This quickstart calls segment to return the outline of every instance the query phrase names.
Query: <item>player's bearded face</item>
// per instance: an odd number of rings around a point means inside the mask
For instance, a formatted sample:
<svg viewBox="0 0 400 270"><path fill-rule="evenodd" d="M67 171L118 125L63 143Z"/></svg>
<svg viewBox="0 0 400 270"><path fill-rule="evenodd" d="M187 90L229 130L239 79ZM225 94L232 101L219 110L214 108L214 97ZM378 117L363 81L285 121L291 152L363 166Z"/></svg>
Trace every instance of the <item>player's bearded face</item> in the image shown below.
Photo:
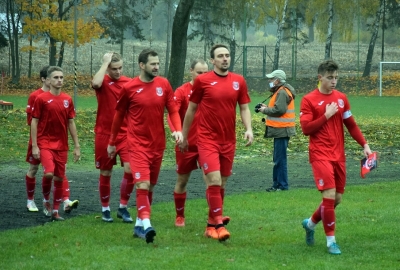
<svg viewBox="0 0 400 270"><path fill-rule="evenodd" d="M148 61L144 66L144 72L147 78L152 79L157 76L159 75L159 61L158 56L150 56L148 57Z"/></svg>
<svg viewBox="0 0 400 270"><path fill-rule="evenodd" d="M214 50L214 57L212 60L214 67L224 72L228 71L228 70L230 66L230 62L231 60L229 51L226 48L222 47Z"/></svg>

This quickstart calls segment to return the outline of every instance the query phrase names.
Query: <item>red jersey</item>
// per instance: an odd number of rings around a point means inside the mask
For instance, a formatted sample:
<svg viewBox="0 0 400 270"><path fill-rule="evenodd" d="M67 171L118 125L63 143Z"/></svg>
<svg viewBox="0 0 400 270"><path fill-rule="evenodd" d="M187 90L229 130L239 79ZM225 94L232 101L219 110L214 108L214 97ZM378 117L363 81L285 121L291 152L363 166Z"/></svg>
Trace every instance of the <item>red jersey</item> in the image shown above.
<svg viewBox="0 0 400 270"><path fill-rule="evenodd" d="M45 92L37 97L32 110L32 117L38 119L37 138L38 147L44 149L48 149L62 151L68 150L68 133L69 119L73 119L75 116L75 109L71 97L65 93L61 93L60 95L56 96L49 92Z"/></svg>
<svg viewBox="0 0 400 270"><path fill-rule="evenodd" d="M36 90L29 95L28 101L26 109L27 117L27 125L29 125L31 124L32 116L32 109L34 105L36 99L38 95L39 95L45 92L42 88L40 88Z"/></svg>
<svg viewBox="0 0 400 270"><path fill-rule="evenodd" d="M113 80L109 75L105 75L103 81L102 86L96 90L95 88L98 105L98 107L95 126L94 131L97 134L101 134L110 135L113 118L118 99L122 89L123 85L131 80L129 77L122 76L117 80ZM121 130L118 135L121 135L121 131L126 134L126 125L127 127L126 120L121 124Z"/></svg>
<svg viewBox="0 0 400 270"><path fill-rule="evenodd" d="M302 98L300 109L300 123L305 121L309 122L314 121L324 116L326 109L326 105L335 102L338 104L338 112L336 113L321 126L317 131L310 135L309 144L309 158L311 162L318 160L339 161L345 161L344 140L344 127L343 120L344 120L352 116L349 103L347 97L344 93L335 90L330 94L321 94L317 88Z"/></svg>
<svg viewBox="0 0 400 270"><path fill-rule="evenodd" d="M246 81L241 75L230 72L225 76L221 76L212 71L198 76L195 81L193 87L193 92L189 100L194 103L199 104L198 109L200 112L198 116L198 142L206 143L212 141L222 144L236 143L236 133L235 129L236 123L236 108L237 104L246 104L250 102Z"/></svg>
<svg viewBox="0 0 400 270"><path fill-rule="evenodd" d="M127 134L129 151L155 151L164 150L166 145L164 125L164 110L166 106L169 113L178 112L174 98L174 94L171 86L167 79L162 77L156 76L152 82L143 82L137 77L124 85L116 108L119 111L127 111L126 116L128 120L128 129Z"/></svg>
<svg viewBox="0 0 400 270"><path fill-rule="evenodd" d="M193 86L189 81L178 88L176 90L174 94L174 98L177 105L178 110L181 121L182 126L183 124L184 119L189 103L189 99L192 93L192 86ZM189 131L188 138L189 148L196 147L197 150L197 148L196 143L197 145L197 132L198 118L197 116L199 112L199 110L198 110L193 120L191 127ZM172 131L175 131L173 127L169 117L168 118L168 124ZM178 146L176 146L177 151L178 150Z"/></svg>

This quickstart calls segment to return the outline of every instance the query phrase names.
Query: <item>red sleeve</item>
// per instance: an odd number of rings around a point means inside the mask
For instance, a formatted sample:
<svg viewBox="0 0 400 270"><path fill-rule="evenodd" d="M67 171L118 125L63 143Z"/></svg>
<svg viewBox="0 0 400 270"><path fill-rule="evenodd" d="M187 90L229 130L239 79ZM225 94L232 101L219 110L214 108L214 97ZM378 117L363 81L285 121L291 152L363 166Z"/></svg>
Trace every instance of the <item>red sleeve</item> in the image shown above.
<svg viewBox="0 0 400 270"><path fill-rule="evenodd" d="M203 96L203 92L204 90L202 86L201 87L201 82L198 76L194 81L194 83L192 89L193 91L189 99L189 101L193 102L194 103L199 104Z"/></svg>
<svg viewBox="0 0 400 270"><path fill-rule="evenodd" d="M173 112L169 113L169 115L168 115L173 126L176 132L177 131L182 131L181 121L178 111Z"/></svg>
<svg viewBox="0 0 400 270"><path fill-rule="evenodd" d="M31 124L32 116L32 107L34 106L35 96L31 94L28 99L27 108L26 106L27 120L27 124L29 125Z"/></svg>
<svg viewBox="0 0 400 270"><path fill-rule="evenodd" d="M76 113L74 105L72 99L70 99L70 104L69 108L68 119L74 119L76 117Z"/></svg>
<svg viewBox="0 0 400 270"><path fill-rule="evenodd" d="M109 141L109 145L113 146L115 145L115 141L121 126L125 116L125 111L123 111L117 110L115 114L114 115L113 121L111 129L111 133Z"/></svg>
<svg viewBox="0 0 400 270"><path fill-rule="evenodd" d="M35 118L39 119L41 114L41 104L42 106L41 100L40 98L36 98L35 103L34 101L34 106L32 108L32 117Z"/></svg>
<svg viewBox="0 0 400 270"><path fill-rule="evenodd" d="M352 118L352 116L348 118L343 120L344 125L345 125L353 139L363 147L367 143L361 131L356 123L353 116Z"/></svg>
<svg viewBox="0 0 400 270"><path fill-rule="evenodd" d="M307 98L303 98L300 105L300 122L303 134L307 136L311 135L317 131L327 122L327 118L323 115L317 119L313 119L313 113L312 106Z"/></svg>
<svg viewBox="0 0 400 270"><path fill-rule="evenodd" d="M301 127L304 135L308 136L319 130L322 126L324 124L327 122L325 115L323 115L317 119L312 121L308 121L306 120L300 121Z"/></svg>
<svg viewBox="0 0 400 270"><path fill-rule="evenodd" d="M117 102L116 108L116 112L115 112L111 129L111 133L109 141L109 145L115 146L115 141L122 124L125 118L125 116L129 103L127 93L125 88L123 87L121 91L119 99Z"/></svg>

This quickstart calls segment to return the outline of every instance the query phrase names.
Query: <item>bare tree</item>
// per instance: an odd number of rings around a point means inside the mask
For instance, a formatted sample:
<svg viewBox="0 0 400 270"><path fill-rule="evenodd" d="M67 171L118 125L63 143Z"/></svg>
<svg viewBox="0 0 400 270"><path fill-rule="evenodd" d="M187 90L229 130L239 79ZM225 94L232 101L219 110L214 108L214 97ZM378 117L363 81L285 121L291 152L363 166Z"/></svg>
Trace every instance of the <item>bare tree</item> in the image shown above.
<svg viewBox="0 0 400 270"><path fill-rule="evenodd" d="M380 4L378 10L377 10L374 22L372 26L372 34L368 49L366 63L362 77L368 77L370 74L372 62L372 59L374 51L376 40L378 36L379 29L379 25L382 18L382 15L384 7L384 0L380 0Z"/></svg>
<svg viewBox="0 0 400 270"><path fill-rule="evenodd" d="M19 49L19 32L18 34L20 23L20 11L13 0L7 0L6 5L6 11L7 31L9 44L10 48L11 62L11 78L12 78L11 82L15 84L19 83L20 77L20 72Z"/></svg>
<svg viewBox="0 0 400 270"><path fill-rule="evenodd" d="M274 57L273 70L275 70L279 68L279 64L280 48L280 43L282 39L283 26L284 26L286 18L287 7L288 5L288 0L285 0L282 13L282 18L279 24L278 25L276 41L275 48Z"/></svg>
<svg viewBox="0 0 400 270"><path fill-rule="evenodd" d="M194 4L195 0L180 0L175 13L172 30L172 36L171 59L168 75L168 78L174 90L175 89L180 86L183 82L186 55L187 53L187 33L191 11Z"/></svg>
<svg viewBox="0 0 400 270"><path fill-rule="evenodd" d="M325 48L325 59L327 59L331 58L332 42L333 30L332 32L333 20L334 13L333 6L333 0L329 0L328 5L328 23L327 36Z"/></svg>

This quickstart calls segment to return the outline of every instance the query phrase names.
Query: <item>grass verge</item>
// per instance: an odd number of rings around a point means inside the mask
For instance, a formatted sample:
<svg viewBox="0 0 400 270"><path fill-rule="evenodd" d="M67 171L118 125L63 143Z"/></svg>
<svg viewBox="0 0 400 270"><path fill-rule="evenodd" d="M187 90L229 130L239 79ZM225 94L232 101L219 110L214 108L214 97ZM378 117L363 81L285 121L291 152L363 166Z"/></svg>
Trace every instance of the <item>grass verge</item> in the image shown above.
<svg viewBox="0 0 400 270"><path fill-rule="evenodd" d="M304 241L304 231L301 226L302 219L309 217L320 202L320 195L314 189L297 189L286 192L268 193L264 192L248 193L225 197L225 214L230 215L233 221L227 226L231 234L231 239L224 243L203 237L207 208L205 200L188 200L186 208L186 228L174 228L174 207L172 202L155 204L153 208L152 223L158 232L154 244L146 244L143 240L132 238L132 225L124 224L118 219L112 224L103 223L96 215L81 216L61 222L48 223L44 226L0 232L0 244L3 248L0 255L3 269L130 269L134 268L151 269L159 268L166 269L278 269L283 267L287 269L395 269L399 267L400 259L396 235L400 217L400 210L392 206L397 204L400 186L398 181L390 183L378 183L366 186L350 186L346 191L343 202L337 209L337 240L342 250L342 256L334 256L327 253L325 238L321 223L316 227L316 245L308 248Z"/></svg>

